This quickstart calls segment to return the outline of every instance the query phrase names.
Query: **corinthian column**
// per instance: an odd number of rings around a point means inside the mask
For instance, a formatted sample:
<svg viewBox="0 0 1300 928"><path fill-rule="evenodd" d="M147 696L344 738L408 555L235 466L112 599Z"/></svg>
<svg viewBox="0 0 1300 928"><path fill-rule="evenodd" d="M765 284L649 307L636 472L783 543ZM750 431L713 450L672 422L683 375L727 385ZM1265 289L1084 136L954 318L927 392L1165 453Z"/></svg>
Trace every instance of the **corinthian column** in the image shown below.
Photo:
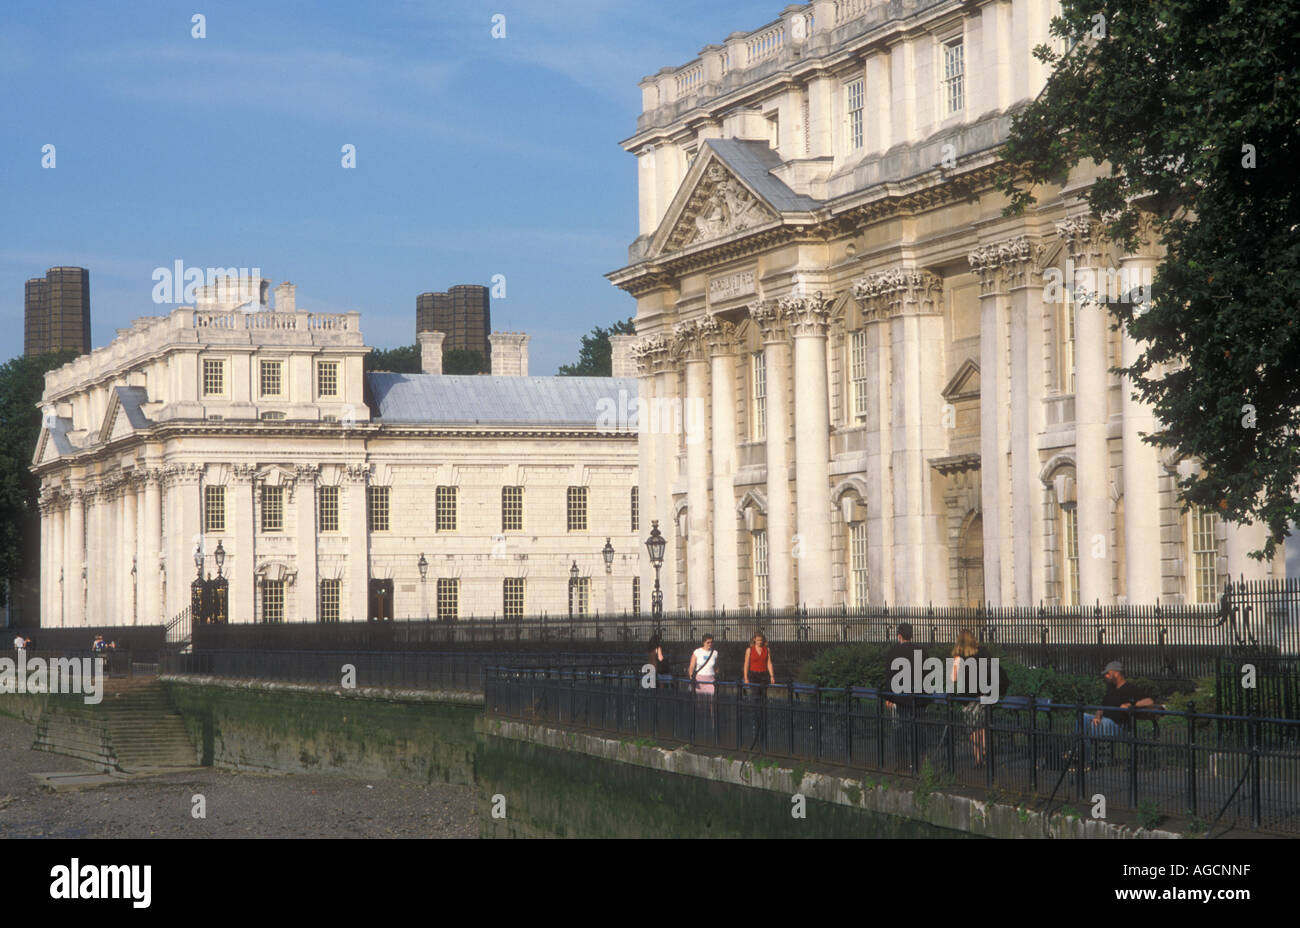
<svg viewBox="0 0 1300 928"><path fill-rule="evenodd" d="M711 557L709 481L709 456L707 410L709 387L709 370L705 335L695 321L676 324L674 330L677 355L685 367L685 395L683 411L687 460L688 518L687 556L687 602L693 610L710 610L713 605L713 583Z"/></svg>
<svg viewBox="0 0 1300 928"><path fill-rule="evenodd" d="M1065 243L1081 290L1074 301L1076 364L1075 389L1075 433L1078 497L1079 586L1081 604L1111 603L1111 552L1109 536L1109 510L1110 488L1107 437L1108 400L1107 311L1098 281L1104 281L1103 256L1105 243L1100 224L1086 216L1057 223L1057 233ZM1067 280L1072 288L1076 280Z"/></svg>
<svg viewBox="0 0 1300 928"><path fill-rule="evenodd" d="M816 608L832 605L831 509L829 473L829 416L826 341L831 302L819 296L782 301L794 343L795 431L797 526L801 547L798 563L798 584L801 604Z"/></svg>
<svg viewBox="0 0 1300 928"><path fill-rule="evenodd" d="M1141 434L1157 431L1153 408L1137 399L1131 378L1122 377L1122 443L1125 563L1125 595L1130 604L1153 604L1161 596L1162 588L1159 478L1161 470L1157 448L1142 441ZM1150 285L1158 259L1148 254L1123 256L1120 261L1121 277L1131 288L1120 295L1122 299L1149 299ZM1127 326L1122 326L1121 367L1131 367L1143 351L1142 347L1129 333ZM1144 239L1154 230L1144 222ZM1139 313L1146 307L1137 306L1134 313Z"/></svg>
<svg viewBox="0 0 1300 928"><path fill-rule="evenodd" d="M73 488L70 494L67 536L65 540L66 551L64 577L66 626L85 626L85 602L82 575L85 563L84 494L80 488Z"/></svg>
<svg viewBox="0 0 1300 928"><path fill-rule="evenodd" d="M656 473L661 465L656 457L655 428L657 422L654 368L658 340L644 339L636 344L632 351L632 357L637 366L638 378L638 400L637 405L639 502L642 516L639 521L643 531L647 530L652 519L658 519L658 502ZM640 586L643 601L633 605L637 611L643 609L653 587L654 571L647 556L639 559Z"/></svg>
<svg viewBox="0 0 1300 928"><path fill-rule="evenodd" d="M712 428L711 454L713 467L712 488L714 606L717 610L740 607L737 519L735 511L734 476L737 467L736 450L736 428L735 363L737 348L733 324L708 315L699 324L707 341L711 362L712 404L711 416Z"/></svg>
<svg viewBox="0 0 1300 928"><path fill-rule="evenodd" d="M144 485L143 556L139 572L141 591L140 601L142 610L141 619L142 624L156 624L164 621L163 610L160 604L160 588L161 584L160 567L162 534L161 513L161 472L156 468L146 471Z"/></svg>
<svg viewBox="0 0 1300 928"><path fill-rule="evenodd" d="M766 471L769 604L773 611L786 609L797 604L794 596L788 450L789 423L787 410L789 400L788 373L790 369L790 346L785 314L777 301L766 300L749 305L750 316L759 327L763 336L766 401Z"/></svg>

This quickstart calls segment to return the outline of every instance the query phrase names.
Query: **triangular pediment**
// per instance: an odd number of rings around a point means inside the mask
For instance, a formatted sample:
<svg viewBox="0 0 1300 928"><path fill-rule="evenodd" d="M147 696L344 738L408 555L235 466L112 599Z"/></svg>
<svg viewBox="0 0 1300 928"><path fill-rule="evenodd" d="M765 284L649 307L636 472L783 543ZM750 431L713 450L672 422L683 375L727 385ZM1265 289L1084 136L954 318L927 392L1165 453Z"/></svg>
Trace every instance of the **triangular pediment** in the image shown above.
<svg viewBox="0 0 1300 928"><path fill-rule="evenodd" d="M651 255L675 252L700 243L723 238L779 220L779 213L749 184L735 172L710 148L706 147L689 171L655 235L650 248Z"/></svg>
<svg viewBox="0 0 1300 928"><path fill-rule="evenodd" d="M981 387L980 369L978 363L966 358L942 391L942 396L949 401L979 396Z"/></svg>
<svg viewBox="0 0 1300 928"><path fill-rule="evenodd" d="M38 442L34 456L34 463L38 465L47 462L57 460L60 456L48 428L43 428L38 438Z"/></svg>

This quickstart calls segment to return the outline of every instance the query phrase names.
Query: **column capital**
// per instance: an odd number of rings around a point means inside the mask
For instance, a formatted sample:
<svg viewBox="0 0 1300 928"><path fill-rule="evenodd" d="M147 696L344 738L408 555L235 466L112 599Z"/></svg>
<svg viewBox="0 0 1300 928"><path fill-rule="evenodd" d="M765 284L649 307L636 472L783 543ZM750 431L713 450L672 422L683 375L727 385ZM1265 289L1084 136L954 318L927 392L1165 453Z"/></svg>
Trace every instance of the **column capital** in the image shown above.
<svg viewBox="0 0 1300 928"><path fill-rule="evenodd" d="M320 469L319 465L302 464L298 464L295 468L296 479L308 484L314 484L319 479Z"/></svg>
<svg viewBox="0 0 1300 928"><path fill-rule="evenodd" d="M257 466L245 463L236 463L231 465L231 476L234 481L242 483L251 483L257 478Z"/></svg>
<svg viewBox="0 0 1300 928"><path fill-rule="evenodd" d="M192 464L171 464L162 468L164 481L170 485L176 486L197 484L202 477L203 469L202 465Z"/></svg>
<svg viewBox="0 0 1300 928"><path fill-rule="evenodd" d="M677 358L686 363L708 361L708 344L706 335L697 319L675 324L673 328L673 353Z"/></svg>
<svg viewBox="0 0 1300 928"><path fill-rule="evenodd" d="M898 315L928 315L942 313L943 279L929 270L900 266L864 276L853 283L852 292L863 308L865 321L874 321Z"/></svg>
<svg viewBox="0 0 1300 928"><path fill-rule="evenodd" d="M739 346L735 334L736 329L735 325L710 313L701 318L698 323L703 336L706 342L710 356L724 356L736 354Z"/></svg>
<svg viewBox="0 0 1300 928"><path fill-rule="evenodd" d="M979 246L968 254L968 265L980 276L982 296L1027 286L1031 275L1038 273L1037 264L1043 252L1042 245L1029 239L1027 235L1020 235Z"/></svg>
<svg viewBox="0 0 1300 928"><path fill-rule="evenodd" d="M1055 222L1056 234L1064 244L1071 259L1077 265L1083 267L1096 267L1102 264L1106 256L1108 241L1105 235L1102 223L1093 216L1082 215Z"/></svg>
<svg viewBox="0 0 1300 928"><path fill-rule="evenodd" d="M632 350L632 357L637 366L639 375L648 376L656 374L670 366L669 352L670 348L669 340L661 335L652 335L644 338L635 345Z"/></svg>
<svg viewBox="0 0 1300 928"><path fill-rule="evenodd" d="M345 476L348 481L354 483L366 483L371 475L371 467L367 464L358 464L354 465L346 465L344 469Z"/></svg>
<svg viewBox="0 0 1300 928"><path fill-rule="evenodd" d="M783 342L788 340L787 318L779 300L761 300L750 304L747 308L751 319L760 329L765 344Z"/></svg>
<svg viewBox="0 0 1300 928"><path fill-rule="evenodd" d="M794 337L815 336L826 337L833 301L819 296L787 298L780 301L791 333Z"/></svg>

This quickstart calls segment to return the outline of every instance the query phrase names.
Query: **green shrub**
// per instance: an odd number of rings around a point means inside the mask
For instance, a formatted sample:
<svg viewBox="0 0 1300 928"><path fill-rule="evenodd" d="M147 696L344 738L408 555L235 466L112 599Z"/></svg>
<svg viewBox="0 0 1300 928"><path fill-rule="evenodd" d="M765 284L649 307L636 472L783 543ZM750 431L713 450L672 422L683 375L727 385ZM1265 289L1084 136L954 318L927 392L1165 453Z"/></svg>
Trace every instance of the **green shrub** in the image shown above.
<svg viewBox="0 0 1300 928"><path fill-rule="evenodd" d="M888 672L885 658L888 648L886 644L863 643L830 648L823 651L812 659L803 663L798 672L799 682L819 685L825 688L868 687L878 687Z"/></svg>

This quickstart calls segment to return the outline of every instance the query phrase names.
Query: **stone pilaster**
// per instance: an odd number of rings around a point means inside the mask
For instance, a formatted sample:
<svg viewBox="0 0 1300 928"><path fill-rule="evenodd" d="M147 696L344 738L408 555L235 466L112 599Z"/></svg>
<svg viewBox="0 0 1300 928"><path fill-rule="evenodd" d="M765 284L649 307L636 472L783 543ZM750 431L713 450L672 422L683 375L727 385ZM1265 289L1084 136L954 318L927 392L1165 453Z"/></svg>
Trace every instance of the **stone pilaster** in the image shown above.
<svg viewBox="0 0 1300 928"><path fill-rule="evenodd" d="M229 614L231 622L253 622L257 620L255 609L257 555L255 547L254 500L255 468L246 464L236 464L230 468L231 474L227 489L226 529L223 540L226 557L223 573L229 580ZM217 539L208 539L208 555L215 549ZM211 569L214 577L217 573L214 564Z"/></svg>
<svg viewBox="0 0 1300 928"><path fill-rule="evenodd" d="M132 625L139 624L139 613L138 586L140 578L140 566L138 562L138 539L137 526L138 510L135 481L133 477L124 481L122 488L122 555L121 560L122 582L122 593L121 597L123 624ZM135 567L135 574L130 573Z"/></svg>
<svg viewBox="0 0 1300 928"><path fill-rule="evenodd" d="M296 508L295 524L298 577L297 581L298 603L297 617L301 621L310 622L319 621L319 575L317 541L318 537L317 520L317 484L320 468L314 465L297 465L296 470L296 483L293 504Z"/></svg>
<svg viewBox="0 0 1300 928"><path fill-rule="evenodd" d="M141 624L158 624L167 621L161 602L161 560L163 556L162 545L161 494L162 472L156 467L143 472L143 493L144 501L141 533L143 554L141 558L139 574L141 594L140 599L142 612Z"/></svg>
<svg viewBox="0 0 1300 928"><path fill-rule="evenodd" d="M359 620L369 618L368 592L370 575L369 556L369 537L367 507L367 487L370 476L370 466L365 464L355 464L345 468L344 492L347 499L347 597L348 619ZM390 497L390 507L397 502Z"/></svg>
<svg viewBox="0 0 1300 928"><path fill-rule="evenodd" d="M69 493L68 516L68 529L65 540L64 573L64 591L66 626L82 626L86 625L85 608L85 590L82 576L85 563L85 493L79 488L74 487Z"/></svg>

